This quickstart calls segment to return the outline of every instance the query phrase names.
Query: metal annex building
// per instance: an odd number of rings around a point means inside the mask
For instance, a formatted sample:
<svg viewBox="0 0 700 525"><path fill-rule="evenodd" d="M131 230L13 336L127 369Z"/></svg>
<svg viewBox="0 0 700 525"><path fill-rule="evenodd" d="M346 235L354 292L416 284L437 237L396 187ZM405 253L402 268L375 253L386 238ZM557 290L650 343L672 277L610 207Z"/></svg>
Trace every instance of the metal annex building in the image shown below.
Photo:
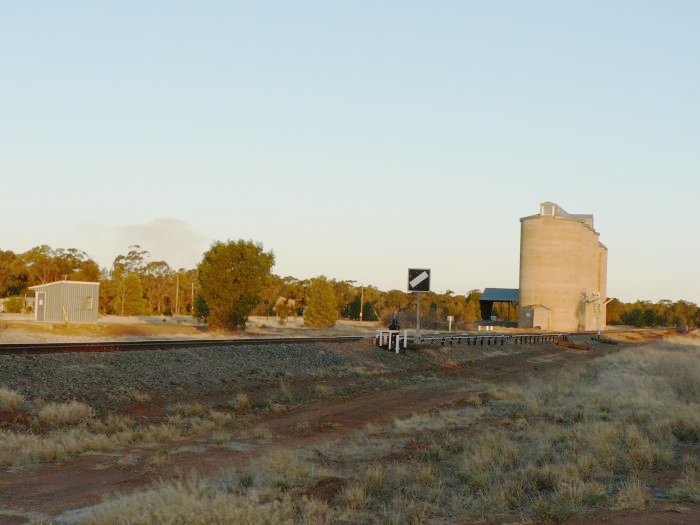
<svg viewBox="0 0 700 525"><path fill-rule="evenodd" d="M538 327L544 330L572 331L604 330L606 319L607 248L599 241L599 233L594 230L593 215L570 214L554 203L545 202L540 205L540 214L521 218L520 272L519 281L520 299L519 326L526 328Z"/></svg>
<svg viewBox="0 0 700 525"><path fill-rule="evenodd" d="M67 323L92 323L97 322L98 312L99 282L67 281L63 280L34 286L29 288L35 291L35 320L40 321Z"/></svg>

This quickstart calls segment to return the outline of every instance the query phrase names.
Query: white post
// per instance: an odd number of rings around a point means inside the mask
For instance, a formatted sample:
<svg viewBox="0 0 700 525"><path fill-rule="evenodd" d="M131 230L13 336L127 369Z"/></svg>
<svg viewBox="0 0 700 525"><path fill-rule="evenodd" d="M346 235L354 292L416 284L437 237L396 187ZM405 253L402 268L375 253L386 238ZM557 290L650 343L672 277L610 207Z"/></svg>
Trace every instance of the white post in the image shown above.
<svg viewBox="0 0 700 525"><path fill-rule="evenodd" d="M416 294L417 305L416 314L417 315L416 320L416 334L419 341L420 341L421 325L421 292L415 292Z"/></svg>
<svg viewBox="0 0 700 525"><path fill-rule="evenodd" d="M363 300L364 294L364 285L362 285L361 290L361 300L359 316L359 319L362 323L363 317L363 306L364 298Z"/></svg>

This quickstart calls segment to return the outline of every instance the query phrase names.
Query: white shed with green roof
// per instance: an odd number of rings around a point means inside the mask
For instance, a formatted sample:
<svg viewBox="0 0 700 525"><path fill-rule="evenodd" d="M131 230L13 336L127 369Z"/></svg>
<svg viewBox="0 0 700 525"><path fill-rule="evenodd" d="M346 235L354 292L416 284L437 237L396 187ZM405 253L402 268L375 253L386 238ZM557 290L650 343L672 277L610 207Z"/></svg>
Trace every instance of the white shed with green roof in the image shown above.
<svg viewBox="0 0 700 525"><path fill-rule="evenodd" d="M29 287L35 292L35 320L40 321L64 323L97 323L99 294L99 282L68 281L64 280Z"/></svg>

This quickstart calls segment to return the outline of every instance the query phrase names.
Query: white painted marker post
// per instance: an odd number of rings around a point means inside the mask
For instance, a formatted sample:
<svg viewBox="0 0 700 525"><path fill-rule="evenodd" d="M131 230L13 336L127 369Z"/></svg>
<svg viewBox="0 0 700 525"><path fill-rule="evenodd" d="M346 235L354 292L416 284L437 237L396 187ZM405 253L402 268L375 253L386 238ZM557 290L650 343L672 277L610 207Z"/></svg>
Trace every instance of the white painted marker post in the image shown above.
<svg viewBox="0 0 700 525"><path fill-rule="evenodd" d="M421 325L420 320L421 322L421 292L415 292L416 296L417 306L416 311L417 315L416 324L416 330L417 338L420 342Z"/></svg>
<svg viewBox="0 0 700 525"><path fill-rule="evenodd" d="M408 269L408 291L416 293L416 339L420 342L421 330L421 292L430 292L430 269Z"/></svg>

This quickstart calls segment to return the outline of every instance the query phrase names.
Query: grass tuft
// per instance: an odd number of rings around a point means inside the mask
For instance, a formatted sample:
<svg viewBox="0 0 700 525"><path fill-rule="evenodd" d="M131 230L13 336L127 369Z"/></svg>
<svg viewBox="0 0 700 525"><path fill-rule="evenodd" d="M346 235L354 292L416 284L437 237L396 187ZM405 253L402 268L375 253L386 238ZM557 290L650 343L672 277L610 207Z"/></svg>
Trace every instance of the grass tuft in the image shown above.
<svg viewBox="0 0 700 525"><path fill-rule="evenodd" d="M40 422L50 427L61 427L74 426L86 422L94 417L94 410L86 404L76 401L72 401L64 403L49 403L43 406L39 411L37 415Z"/></svg>
<svg viewBox="0 0 700 525"><path fill-rule="evenodd" d="M0 411L14 412L19 404L24 400L22 395L12 390L8 389L4 387L0 387Z"/></svg>
<svg viewBox="0 0 700 525"><path fill-rule="evenodd" d="M646 505L648 499L645 486L638 478L630 478L621 484L615 503L615 508L619 510L627 510L631 509L638 510L643 509Z"/></svg>
<svg viewBox="0 0 700 525"><path fill-rule="evenodd" d="M251 408L251 403L246 393L239 393L234 400L233 404L235 412L239 414L246 414L250 412Z"/></svg>

